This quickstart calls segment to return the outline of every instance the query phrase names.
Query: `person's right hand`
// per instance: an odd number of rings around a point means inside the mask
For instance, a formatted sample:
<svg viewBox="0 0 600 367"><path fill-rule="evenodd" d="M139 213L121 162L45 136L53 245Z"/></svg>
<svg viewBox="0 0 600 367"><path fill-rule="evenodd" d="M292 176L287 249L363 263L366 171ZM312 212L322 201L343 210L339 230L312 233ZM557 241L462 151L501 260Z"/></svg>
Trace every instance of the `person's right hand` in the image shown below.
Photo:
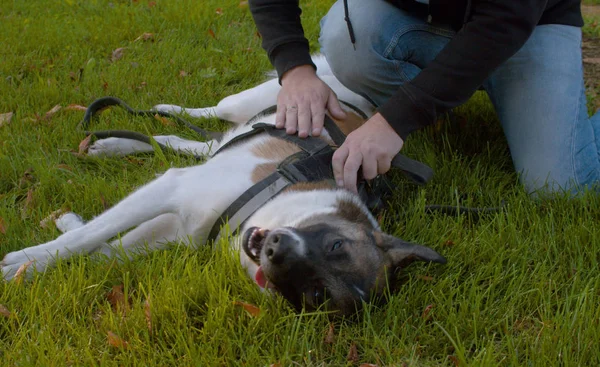
<svg viewBox="0 0 600 367"><path fill-rule="evenodd" d="M302 138L309 136L320 136L324 122L324 116L327 109L334 118L342 119L346 116L334 92L317 76L313 67L308 65L302 65L289 70L283 76L281 80L282 88L278 94L277 103L276 128L285 128L288 134L294 134L298 131L298 136Z"/></svg>

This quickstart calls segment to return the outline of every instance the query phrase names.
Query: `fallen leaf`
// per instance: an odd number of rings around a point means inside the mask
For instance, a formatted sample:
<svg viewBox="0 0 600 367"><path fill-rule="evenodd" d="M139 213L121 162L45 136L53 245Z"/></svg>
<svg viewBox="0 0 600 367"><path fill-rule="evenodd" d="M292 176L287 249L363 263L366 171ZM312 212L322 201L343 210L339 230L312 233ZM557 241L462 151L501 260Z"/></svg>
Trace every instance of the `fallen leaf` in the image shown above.
<svg viewBox="0 0 600 367"><path fill-rule="evenodd" d="M221 15L223 14L223 12L221 8L217 8L216 10L216 14Z"/></svg>
<svg viewBox="0 0 600 367"><path fill-rule="evenodd" d="M17 270L13 279L13 281L17 284L21 284L26 273L27 268L33 263L33 260L30 260L30 261L21 265Z"/></svg>
<svg viewBox="0 0 600 367"><path fill-rule="evenodd" d="M101 193L99 194L100 198L100 201L102 205L104 210L110 209L109 208L109 206L103 194Z"/></svg>
<svg viewBox="0 0 600 367"><path fill-rule="evenodd" d="M429 320L431 317L429 315L434 306L435 305L431 304L427 306L426 306L422 314L422 319L425 320Z"/></svg>
<svg viewBox="0 0 600 367"><path fill-rule="evenodd" d="M188 73L186 71L182 70L180 70L179 75L180 77L184 77L188 76Z"/></svg>
<svg viewBox="0 0 600 367"><path fill-rule="evenodd" d="M261 311L257 306L243 302L239 301L234 301L233 304L239 306L243 307L250 315L254 317L258 317L260 315Z"/></svg>
<svg viewBox="0 0 600 367"><path fill-rule="evenodd" d="M175 126L175 124L167 118L163 116L161 116L155 113L154 118L159 121L165 126Z"/></svg>
<svg viewBox="0 0 600 367"><path fill-rule="evenodd" d="M268 367L282 367L281 363L277 362L272 364Z"/></svg>
<svg viewBox="0 0 600 367"><path fill-rule="evenodd" d="M247 8L248 6L248 1L240 1L239 5L238 6L238 7L243 8Z"/></svg>
<svg viewBox="0 0 600 367"><path fill-rule="evenodd" d="M592 64L600 64L600 58L583 58L583 63Z"/></svg>
<svg viewBox="0 0 600 367"><path fill-rule="evenodd" d="M0 315L5 316L3 317L9 318L13 315L12 314L4 305L0 304Z"/></svg>
<svg viewBox="0 0 600 367"><path fill-rule="evenodd" d="M115 62L121 59L124 55L125 48L121 47L116 49L112 52L111 59L112 62Z"/></svg>
<svg viewBox="0 0 600 367"><path fill-rule="evenodd" d="M67 110L74 111L86 111L87 109L87 107L75 104L71 104L64 108Z"/></svg>
<svg viewBox="0 0 600 367"><path fill-rule="evenodd" d="M125 297L124 292L124 285L120 284L122 285L117 285L113 286L111 291L108 293L106 297L110 304L114 312L121 311L124 315L128 310L128 302Z"/></svg>
<svg viewBox="0 0 600 367"><path fill-rule="evenodd" d="M460 365L460 361L459 360L456 356L450 355L449 354L448 359L449 359L453 362L454 366L457 367Z"/></svg>
<svg viewBox="0 0 600 367"><path fill-rule="evenodd" d="M127 342L125 341L120 337L114 333L110 331L108 331L107 336L108 344L113 347L124 349L127 349L129 346Z"/></svg>
<svg viewBox="0 0 600 367"><path fill-rule="evenodd" d="M335 341L335 332L333 323L330 323L329 326L328 331L324 339L324 343L329 345L334 343Z"/></svg>
<svg viewBox="0 0 600 367"><path fill-rule="evenodd" d="M144 303L144 313L148 329L151 334L152 334L151 307L150 300L150 296L148 296Z"/></svg>
<svg viewBox="0 0 600 367"><path fill-rule="evenodd" d="M432 281L435 279L432 276L422 275L418 277L420 279L424 281Z"/></svg>
<svg viewBox="0 0 600 367"><path fill-rule="evenodd" d="M0 114L0 127L11 122L12 118L14 114L13 112L7 112L9 113L4 113Z"/></svg>
<svg viewBox="0 0 600 367"><path fill-rule="evenodd" d="M49 215L40 221L40 226L43 228L47 228L51 222L53 223L65 212L63 209L59 209L54 211Z"/></svg>
<svg viewBox="0 0 600 367"><path fill-rule="evenodd" d="M454 246L455 244L452 240L448 240L443 244L446 246Z"/></svg>
<svg viewBox="0 0 600 367"><path fill-rule="evenodd" d="M6 234L6 225L4 220L1 216L0 219L0 233L5 234Z"/></svg>
<svg viewBox="0 0 600 367"><path fill-rule="evenodd" d="M155 1L151 1L148 3L148 7L151 8L155 6L156 6L156 2Z"/></svg>
<svg viewBox="0 0 600 367"><path fill-rule="evenodd" d="M374 364L366 363L362 363L364 364L360 364L359 367L378 367L378 365Z"/></svg>
<svg viewBox="0 0 600 367"><path fill-rule="evenodd" d="M213 30L211 29L209 29L208 32L211 37L215 39L216 39L216 36Z"/></svg>
<svg viewBox="0 0 600 367"><path fill-rule="evenodd" d="M152 33L145 32L134 40L134 42L139 41L153 41L154 39L154 34Z"/></svg>
<svg viewBox="0 0 600 367"><path fill-rule="evenodd" d="M346 359L352 363L357 363L359 359L359 357L356 344L353 342L352 342Z"/></svg>
<svg viewBox="0 0 600 367"><path fill-rule="evenodd" d="M103 90L105 91L107 90L109 85L108 86L108 82L104 81L103 85L102 86Z"/></svg>
<svg viewBox="0 0 600 367"><path fill-rule="evenodd" d="M27 193L27 194L24 205L25 209L32 209L34 205L34 202L33 189L30 188Z"/></svg>
<svg viewBox="0 0 600 367"><path fill-rule="evenodd" d="M58 105L55 105L52 109L47 112L46 113L43 118L45 120L49 120L58 112L62 109L62 106Z"/></svg>
<svg viewBox="0 0 600 367"><path fill-rule="evenodd" d="M57 168L65 170L72 171L73 169L69 165L65 164L59 164L58 163Z"/></svg>
<svg viewBox="0 0 600 367"><path fill-rule="evenodd" d="M92 135L91 134L89 135L79 143L78 150L78 154L83 155L88 152L88 150L91 144Z"/></svg>

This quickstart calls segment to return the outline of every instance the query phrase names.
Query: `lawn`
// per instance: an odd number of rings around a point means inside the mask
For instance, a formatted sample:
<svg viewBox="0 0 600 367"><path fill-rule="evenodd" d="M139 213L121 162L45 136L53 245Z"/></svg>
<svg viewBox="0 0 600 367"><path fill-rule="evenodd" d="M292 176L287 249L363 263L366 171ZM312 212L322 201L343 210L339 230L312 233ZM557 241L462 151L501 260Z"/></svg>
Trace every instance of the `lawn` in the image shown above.
<svg viewBox="0 0 600 367"><path fill-rule="evenodd" d="M385 231L434 248L448 258L448 265L413 265L400 275L404 285L390 294L388 304L365 307L358 319L330 321L325 313L297 314L279 297L267 297L254 286L222 240L215 249L178 246L124 262L82 256L64 262L29 281L0 283L0 364L8 366L167 366L243 365L247 366L332 365L374 364L379 366L464 365L600 365L600 274L600 198L590 192L574 200L561 195L535 200L527 196L518 183L502 132L487 97L480 92L443 124L410 136L402 152L433 167L436 175L430 184L419 188L393 173L396 190L389 210L380 217ZM195 107L213 105L226 96L258 84L270 67L246 4L213 0L4 1L0 7L0 114L6 114L0 123L0 259L7 252L48 241L58 236L58 229L40 223L57 209L69 209L89 219L127 195L132 190L166 169L195 164L193 159L170 154L99 159L77 155L79 142L86 136L76 128L84 113L74 106L86 106L100 96L116 95L139 109L163 102ZM166 121L131 116L115 109L103 112L94 128L129 129L151 134L174 134L194 138L194 134ZM496 206L506 203L502 211L479 218L424 213L425 204ZM305 28L313 50L317 50L318 21L333 1L303 1ZM209 129L226 129L226 124L213 118L192 121ZM588 37L598 37L595 28L587 28Z"/></svg>

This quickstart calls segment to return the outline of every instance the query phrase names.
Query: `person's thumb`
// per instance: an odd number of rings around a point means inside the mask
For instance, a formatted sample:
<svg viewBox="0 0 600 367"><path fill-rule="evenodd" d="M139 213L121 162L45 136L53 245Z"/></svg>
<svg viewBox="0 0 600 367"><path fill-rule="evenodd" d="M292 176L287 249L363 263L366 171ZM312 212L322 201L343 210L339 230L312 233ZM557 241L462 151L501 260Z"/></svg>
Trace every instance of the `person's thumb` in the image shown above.
<svg viewBox="0 0 600 367"><path fill-rule="evenodd" d="M331 91L327 102L327 108L334 118L338 119L342 119L346 118L346 114L344 110L342 108L339 101L338 101L337 97L333 91Z"/></svg>

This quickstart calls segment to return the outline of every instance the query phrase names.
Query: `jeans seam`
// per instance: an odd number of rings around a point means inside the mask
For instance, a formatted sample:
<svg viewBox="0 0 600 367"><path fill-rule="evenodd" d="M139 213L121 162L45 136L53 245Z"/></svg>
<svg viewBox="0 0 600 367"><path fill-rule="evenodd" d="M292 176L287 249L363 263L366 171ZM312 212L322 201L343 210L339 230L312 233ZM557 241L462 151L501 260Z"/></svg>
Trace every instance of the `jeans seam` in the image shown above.
<svg viewBox="0 0 600 367"><path fill-rule="evenodd" d="M454 35L454 31L446 30L429 25L425 24L415 24L400 28L396 32L388 44L382 55L383 57L388 58L392 51L397 45L400 38L407 33L413 31L425 31L434 34L450 38Z"/></svg>

